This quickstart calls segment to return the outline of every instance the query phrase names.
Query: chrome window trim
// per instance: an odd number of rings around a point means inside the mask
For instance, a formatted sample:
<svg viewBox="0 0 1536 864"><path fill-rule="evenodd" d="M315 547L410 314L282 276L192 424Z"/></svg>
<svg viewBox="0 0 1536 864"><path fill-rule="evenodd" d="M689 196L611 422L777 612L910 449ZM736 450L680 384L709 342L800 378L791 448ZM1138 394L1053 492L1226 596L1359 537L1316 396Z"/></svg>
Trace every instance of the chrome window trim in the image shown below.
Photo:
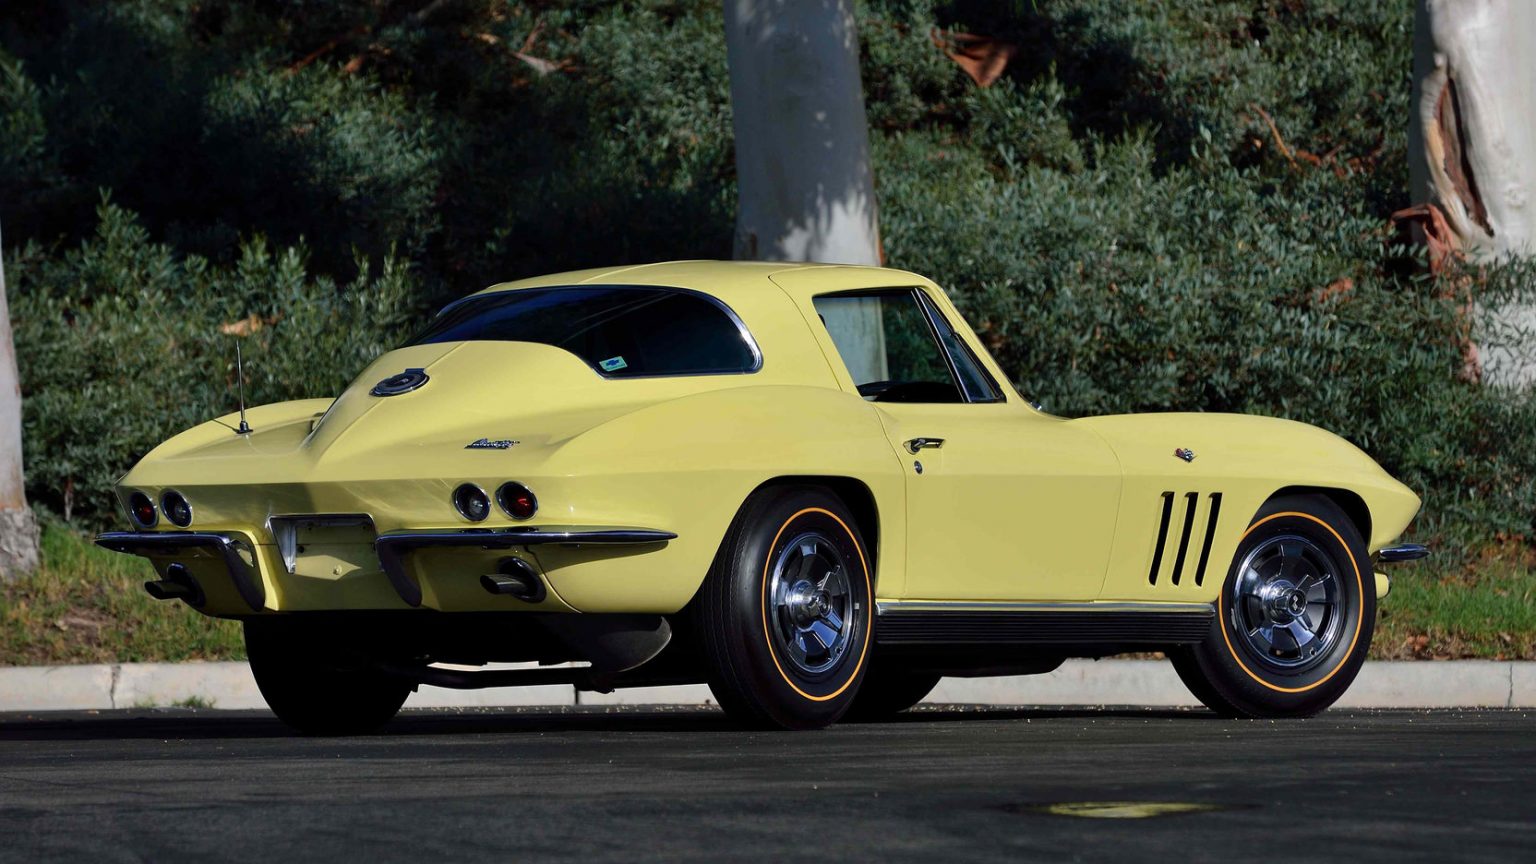
<svg viewBox="0 0 1536 864"><path fill-rule="evenodd" d="M594 364L583 362L605 380L638 380L662 378L679 378L727 375L748 375L757 373L764 365L764 356L755 338L741 317L721 299L706 292L678 286L623 283L592 283L588 284L533 286L471 294L449 303L437 312L428 323L467 303L477 299L523 291L544 290L575 290L593 288L611 288L667 291L702 298L724 313L737 330L739 336L751 355L752 362L749 368L737 370L721 370L681 373L664 373L645 375L609 375Z"/></svg>
<svg viewBox="0 0 1536 864"><path fill-rule="evenodd" d="M1003 401L1001 390L978 359L973 356L967 358L984 379L984 383L991 389L993 396L988 399L973 399L967 393L956 360L946 344L939 329L939 321L943 322L954 336L958 344L969 353L969 348L949 319L939 310L926 290L914 286L913 291L917 296L917 302L927 318L930 326L955 380L957 388L965 399L965 404L990 404Z"/></svg>

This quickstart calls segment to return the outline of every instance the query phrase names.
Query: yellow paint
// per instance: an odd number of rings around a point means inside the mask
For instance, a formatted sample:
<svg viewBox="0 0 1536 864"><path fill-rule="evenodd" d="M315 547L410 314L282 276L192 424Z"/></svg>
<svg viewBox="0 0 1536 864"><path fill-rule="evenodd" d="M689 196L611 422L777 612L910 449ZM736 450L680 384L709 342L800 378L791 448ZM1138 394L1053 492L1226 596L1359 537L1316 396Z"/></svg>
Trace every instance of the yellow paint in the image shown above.
<svg viewBox="0 0 1536 864"><path fill-rule="evenodd" d="M692 598L740 504L761 484L784 476L836 476L867 486L878 508L878 537L870 544L876 597L884 599L1214 601L1243 531L1266 498L1290 485L1347 490L1361 497L1371 515L1370 550L1393 542L1418 510L1419 499L1348 442L1312 427L1277 419L1223 415L1169 414L1063 420L1035 410L1018 394L936 284L915 274L879 268L736 262L684 262L558 274L492 287L492 291L583 283L679 286L712 294L738 313L763 352L763 367L753 374L605 380L575 356L544 344L479 342L423 345L388 352L370 364L336 400L304 400L251 408L252 435L236 436L234 414L189 429L158 446L119 482L119 495L176 488L192 502L196 530L240 533L252 542L271 610L406 609L383 576L366 538L330 543L301 556L293 575L282 566L267 520L272 515L367 513L378 531L471 527L449 503L455 486L474 481L489 493L506 480L525 482L540 499L538 515L521 524L497 510L480 527L576 525L657 528L680 535L662 547L531 547L524 552L549 577L550 599L538 607L486 593L476 583L504 553L440 549L411 555L410 570L423 587L424 607L452 611L567 609L588 612L675 612ZM1004 402L984 406L870 403L859 397L811 302L820 293L902 285L925 290L1006 393ZM1201 493L1183 578L1148 580L1164 491ZM411 366L426 369L432 381L417 391L385 399L368 395L375 382ZM1211 491L1224 495L1204 584L1192 579ZM209 614L248 614L236 595L206 584ZM916 435L945 438L943 450L908 455L900 443ZM463 445L483 437L521 442L509 450L465 450ZM1162 568L1171 569L1184 513L1175 512ZM1193 463L1173 457L1180 446L1197 452Z"/></svg>
<svg viewBox="0 0 1536 864"><path fill-rule="evenodd" d="M1110 819L1141 819L1172 815L1205 812L1212 812L1230 809L1228 805L1193 802L1065 802L1028 808L1042 813L1083 818Z"/></svg>
<svg viewBox="0 0 1536 864"><path fill-rule="evenodd" d="M1389 596L1391 589L1391 583L1390 578L1386 574L1379 572L1374 572L1374 586L1377 600L1379 601Z"/></svg>

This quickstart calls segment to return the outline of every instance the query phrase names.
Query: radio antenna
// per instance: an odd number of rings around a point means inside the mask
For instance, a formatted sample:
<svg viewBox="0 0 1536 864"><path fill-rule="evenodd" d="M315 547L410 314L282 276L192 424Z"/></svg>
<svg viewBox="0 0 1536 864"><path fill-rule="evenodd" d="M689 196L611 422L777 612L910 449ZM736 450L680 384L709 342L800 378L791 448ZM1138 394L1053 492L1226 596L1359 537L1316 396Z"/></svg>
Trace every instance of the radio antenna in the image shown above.
<svg viewBox="0 0 1536 864"><path fill-rule="evenodd" d="M243 385L243 364L239 340L237 336L235 340L236 354L237 378L239 398L240 421L235 433L243 435L248 434L252 431L246 419L246 408Z"/></svg>

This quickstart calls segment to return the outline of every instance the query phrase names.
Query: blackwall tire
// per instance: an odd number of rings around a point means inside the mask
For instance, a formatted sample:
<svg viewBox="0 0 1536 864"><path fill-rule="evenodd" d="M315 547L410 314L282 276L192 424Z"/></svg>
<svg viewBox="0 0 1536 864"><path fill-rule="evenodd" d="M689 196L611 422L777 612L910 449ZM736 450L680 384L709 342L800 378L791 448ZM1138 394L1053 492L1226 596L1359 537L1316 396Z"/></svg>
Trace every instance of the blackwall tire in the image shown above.
<svg viewBox="0 0 1536 864"><path fill-rule="evenodd" d="M836 722L851 706L863 678L872 641L874 574L857 524L839 498L818 486L773 486L753 496L734 520L693 608L710 687L720 705L736 722L761 728L814 729Z"/></svg>
<svg viewBox="0 0 1536 864"><path fill-rule="evenodd" d="M373 732L394 717L412 690L410 682L371 670L345 655L346 646L339 646L327 639L322 629L279 619L250 619L245 624L245 640L250 668L266 703L282 722L302 733L312 735L349 735Z"/></svg>
<svg viewBox="0 0 1536 864"><path fill-rule="evenodd" d="M1369 651L1376 615L1373 571L1365 543L1353 522L1334 502L1323 496L1306 495L1275 498L1262 507L1240 542L1218 600L1211 632L1202 643L1170 652L1176 670L1191 692L1210 708L1226 716L1271 718L1310 716L1330 707L1351 685Z"/></svg>
<svg viewBox="0 0 1536 864"><path fill-rule="evenodd" d="M888 720L918 704L934 689L941 677L936 674L912 671L897 665L881 662L878 657L868 670L851 707L845 716L843 721L874 722Z"/></svg>

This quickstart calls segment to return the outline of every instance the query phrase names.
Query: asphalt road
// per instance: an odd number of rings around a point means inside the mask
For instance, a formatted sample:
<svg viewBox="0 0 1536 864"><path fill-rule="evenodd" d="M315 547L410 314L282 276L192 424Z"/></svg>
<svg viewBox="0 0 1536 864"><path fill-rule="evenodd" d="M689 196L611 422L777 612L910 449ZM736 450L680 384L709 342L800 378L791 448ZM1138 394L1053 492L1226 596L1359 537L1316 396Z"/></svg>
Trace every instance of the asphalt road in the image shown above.
<svg viewBox="0 0 1536 864"><path fill-rule="evenodd" d="M346 739L293 737L265 712L166 710L0 716L0 861L205 861L575 860L585 862L764 860L790 864L854 861L1258 861L1536 861L1536 712L1334 712L1309 721L1227 722L1200 711L927 709L885 724L840 726L823 732L771 734L736 730L712 710L586 709L536 712L406 713L379 736ZM1130 802L1088 813L1145 819L1062 815L1080 802ZM1157 815L1149 805L1196 804L1212 809Z"/></svg>

